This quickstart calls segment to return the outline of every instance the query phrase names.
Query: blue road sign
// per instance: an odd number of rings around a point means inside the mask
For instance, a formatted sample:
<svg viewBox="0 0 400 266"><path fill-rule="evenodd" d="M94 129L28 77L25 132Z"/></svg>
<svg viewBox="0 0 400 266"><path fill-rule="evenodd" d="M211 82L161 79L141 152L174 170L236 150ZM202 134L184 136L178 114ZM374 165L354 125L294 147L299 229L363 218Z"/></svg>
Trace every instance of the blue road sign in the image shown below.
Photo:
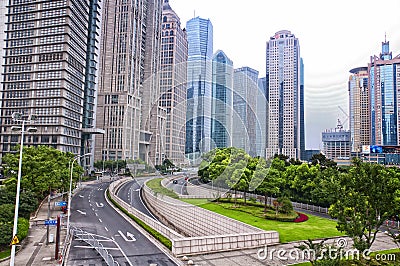
<svg viewBox="0 0 400 266"><path fill-rule="evenodd" d="M63 201L59 202L55 202L55 206L62 207L67 206L67 202Z"/></svg>
<svg viewBox="0 0 400 266"><path fill-rule="evenodd" d="M57 225L57 220L45 220L45 225Z"/></svg>

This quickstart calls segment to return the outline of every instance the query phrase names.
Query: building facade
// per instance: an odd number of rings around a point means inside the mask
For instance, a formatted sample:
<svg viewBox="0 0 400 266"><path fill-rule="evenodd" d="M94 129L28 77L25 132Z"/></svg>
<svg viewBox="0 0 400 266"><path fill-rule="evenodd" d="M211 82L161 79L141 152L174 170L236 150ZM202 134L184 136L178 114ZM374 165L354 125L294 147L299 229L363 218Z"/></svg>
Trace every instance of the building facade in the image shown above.
<svg viewBox="0 0 400 266"><path fill-rule="evenodd" d="M400 135L399 105L400 103L399 97L400 85L399 79L400 73L400 55L393 58L389 48L389 40L382 43L382 53L378 56L371 56L370 62L368 66L370 98L371 118L371 144L376 145L399 145Z"/></svg>
<svg viewBox="0 0 400 266"><path fill-rule="evenodd" d="M351 147L350 142L350 131L344 130L340 127L331 130L327 130L322 133L323 153L326 157L337 162L350 161L350 151Z"/></svg>
<svg viewBox="0 0 400 266"><path fill-rule="evenodd" d="M351 138L351 152L353 153L360 154L362 151L362 146L371 144L370 136L371 136L370 110L369 97L370 96L368 86L368 68L366 67L353 68L355 69L350 70L351 75L350 75L348 83L349 99L349 123Z"/></svg>
<svg viewBox="0 0 400 266"><path fill-rule="evenodd" d="M101 6L101 1L84 1L80 0L62 1L29 1L10 0L5 9L3 0L0 6L7 13L6 26L6 31L1 33L0 38L4 40L4 47L2 42L3 75L1 89L1 112L0 116L2 129L0 133L2 154L12 151L13 147L19 142L20 133L11 132L11 126L16 124L12 119L12 113L17 112L26 116L34 114L38 118L34 125L38 131L26 137L25 144L30 145L49 145L62 151L77 154L92 150L91 134L96 133L94 126L94 111L96 92L96 68L97 60L95 56L99 34L99 17ZM88 50L94 52L87 55Z"/></svg>
<svg viewBox="0 0 400 266"><path fill-rule="evenodd" d="M213 55L212 76L212 121L211 128L212 148L216 147L221 148L232 146L232 118L233 99L232 95L233 87L233 62L226 55L223 51L219 50Z"/></svg>
<svg viewBox="0 0 400 266"><path fill-rule="evenodd" d="M301 112L301 104L304 97L301 88L301 74L302 70L300 60L300 49L299 40L289 31L284 30L275 33L266 44L266 55L267 69L266 73L267 81L267 98L269 106L267 122L268 121L266 158L272 157L276 154L283 154L295 159L300 159L302 143L301 135L304 131L301 116L305 114Z"/></svg>
<svg viewBox="0 0 400 266"><path fill-rule="evenodd" d="M180 18L173 10L170 6L168 0L165 0L163 5L162 18L162 30L161 63L161 67L159 75L160 79L160 88L161 92L159 105L166 109L165 142L165 157L176 165L180 165L185 164L185 143L186 129L185 125L186 119L186 106L187 66L188 48L186 30L181 28Z"/></svg>
<svg viewBox="0 0 400 266"><path fill-rule="evenodd" d="M97 127L105 130L104 136L96 136L95 145L95 160L111 160L140 159L149 162L150 145L153 139L153 128L148 122L150 114L156 114L156 125L162 122L163 110L156 107L155 112L151 113L152 102L157 96L159 83L156 76L159 66L159 50L161 39L161 4L158 0L150 1L141 0L132 2L119 0L115 1L105 1L102 16L102 37L100 47L99 84L97 110Z"/></svg>
<svg viewBox="0 0 400 266"><path fill-rule="evenodd" d="M266 145L267 119L268 105L266 95L266 79L264 76L263 78L259 78L258 83L258 88L256 102L257 102L256 107L256 155L265 158L266 154Z"/></svg>
<svg viewBox="0 0 400 266"><path fill-rule="evenodd" d="M256 133L257 121L256 110L258 90L258 71L249 67L242 67L234 70L233 97L233 111L234 109L233 118L233 146L239 148L244 149L249 155L254 156L256 155Z"/></svg>
<svg viewBox="0 0 400 266"><path fill-rule="evenodd" d="M186 129L186 133L185 154L192 164L199 164L200 157L203 152L208 152L211 148L211 116L212 94L212 66L213 44L213 27L210 19L204 19L199 17L195 17L188 21L186 25L188 43L187 96Z"/></svg>

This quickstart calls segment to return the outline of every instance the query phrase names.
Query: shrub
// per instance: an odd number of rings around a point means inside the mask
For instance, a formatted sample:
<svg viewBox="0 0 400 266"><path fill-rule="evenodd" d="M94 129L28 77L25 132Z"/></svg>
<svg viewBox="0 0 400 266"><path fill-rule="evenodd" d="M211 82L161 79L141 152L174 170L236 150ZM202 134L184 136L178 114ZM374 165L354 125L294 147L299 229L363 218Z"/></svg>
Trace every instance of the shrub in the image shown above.
<svg viewBox="0 0 400 266"><path fill-rule="evenodd" d="M279 212L282 213L288 214L293 211L293 207L291 201L286 197L280 197L282 198L278 198L277 202L278 202L280 207L279 208Z"/></svg>

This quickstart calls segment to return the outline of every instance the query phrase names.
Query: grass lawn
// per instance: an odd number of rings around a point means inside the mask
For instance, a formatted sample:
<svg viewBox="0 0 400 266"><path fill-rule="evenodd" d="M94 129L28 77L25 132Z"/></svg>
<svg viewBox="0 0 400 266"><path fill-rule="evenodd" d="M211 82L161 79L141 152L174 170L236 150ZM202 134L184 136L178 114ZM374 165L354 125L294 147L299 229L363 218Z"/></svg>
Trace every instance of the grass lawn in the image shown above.
<svg viewBox="0 0 400 266"><path fill-rule="evenodd" d="M261 218L239 210L230 208L226 208L227 203L220 204L212 202L209 202L205 199L185 199L184 201L226 216L243 222L254 226L264 230L274 230L279 232L280 238L280 242L283 243L294 241L311 239L315 239L345 235L337 231L335 221L306 214L309 218L307 221L299 223L287 222L283 222ZM263 208L261 207L245 206L246 209L257 208Z"/></svg>
<svg viewBox="0 0 400 266"><path fill-rule="evenodd" d="M148 187L154 191L154 192L162 194L173 198L177 199L179 198L177 194L171 190L170 190L166 188L161 185L161 180L164 178L156 178L151 180L146 183Z"/></svg>
<svg viewBox="0 0 400 266"><path fill-rule="evenodd" d="M0 260L10 256L11 254L11 249L6 249L8 250L2 251L0 253Z"/></svg>

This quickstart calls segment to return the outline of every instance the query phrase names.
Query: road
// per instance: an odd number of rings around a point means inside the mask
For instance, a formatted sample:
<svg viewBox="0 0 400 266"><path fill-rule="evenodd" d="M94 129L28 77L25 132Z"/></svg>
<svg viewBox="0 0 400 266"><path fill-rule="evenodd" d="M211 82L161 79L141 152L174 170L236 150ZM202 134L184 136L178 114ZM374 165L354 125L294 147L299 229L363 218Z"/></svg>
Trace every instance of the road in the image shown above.
<svg viewBox="0 0 400 266"><path fill-rule="evenodd" d="M79 228L94 235L102 244L120 265L161 265L166 266L173 265L177 265L172 259L121 216L106 202L104 193L109 184L108 182L88 185L73 197L71 208L71 226ZM81 265L105 265L101 258L94 249L90 248L86 243L74 239L71 246L67 264L72 266Z"/></svg>
<svg viewBox="0 0 400 266"><path fill-rule="evenodd" d="M172 182L168 183L166 187L173 190L175 192L182 195L186 195L188 194L186 188L187 181L185 180L185 176L176 176L175 180L178 182L175 184Z"/></svg>

